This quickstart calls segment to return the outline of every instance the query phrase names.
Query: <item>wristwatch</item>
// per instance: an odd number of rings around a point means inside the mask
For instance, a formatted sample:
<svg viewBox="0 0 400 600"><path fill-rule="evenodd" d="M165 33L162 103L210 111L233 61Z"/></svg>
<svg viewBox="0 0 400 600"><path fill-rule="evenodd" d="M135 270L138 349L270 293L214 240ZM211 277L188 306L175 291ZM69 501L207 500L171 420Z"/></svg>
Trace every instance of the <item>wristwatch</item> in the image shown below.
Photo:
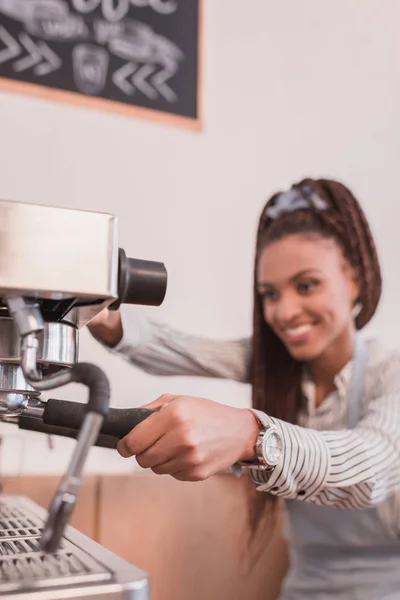
<svg viewBox="0 0 400 600"><path fill-rule="evenodd" d="M282 436L277 426L271 421L266 419L264 413L254 409L250 409L260 425L260 430L255 445L255 450L257 459L257 463L253 462L246 462L242 461L237 464L243 467L256 467L261 470L268 471L273 471L281 459L284 451L284 445Z"/></svg>
<svg viewBox="0 0 400 600"><path fill-rule="evenodd" d="M256 455L259 462L258 468L265 470L272 471L280 461L283 451L283 442L282 437L276 425L271 423L269 424L263 425L258 437L255 445Z"/></svg>

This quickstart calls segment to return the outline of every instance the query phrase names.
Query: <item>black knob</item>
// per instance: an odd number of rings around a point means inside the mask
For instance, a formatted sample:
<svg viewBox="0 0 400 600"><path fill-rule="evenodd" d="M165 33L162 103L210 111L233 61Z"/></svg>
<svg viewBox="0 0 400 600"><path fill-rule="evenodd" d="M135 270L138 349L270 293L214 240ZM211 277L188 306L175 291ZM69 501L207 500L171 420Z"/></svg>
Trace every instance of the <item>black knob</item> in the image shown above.
<svg viewBox="0 0 400 600"><path fill-rule="evenodd" d="M124 249L119 249L118 286L118 299L109 307L112 311L118 309L121 304L128 304L158 306L162 304L167 290L167 272L164 263L132 258L127 257Z"/></svg>

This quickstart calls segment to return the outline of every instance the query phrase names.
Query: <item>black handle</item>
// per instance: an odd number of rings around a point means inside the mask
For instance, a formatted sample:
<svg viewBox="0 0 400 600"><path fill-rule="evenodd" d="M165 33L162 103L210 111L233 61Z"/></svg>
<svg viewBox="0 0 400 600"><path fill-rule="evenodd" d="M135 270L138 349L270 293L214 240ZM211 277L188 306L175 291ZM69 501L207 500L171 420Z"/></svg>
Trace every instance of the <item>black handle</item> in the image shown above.
<svg viewBox="0 0 400 600"><path fill-rule="evenodd" d="M87 405L80 403L70 401L54 399L50 399L46 402L43 414L43 423L46 425L59 427L76 430L80 429L85 415L87 411ZM156 411L144 408L117 409L110 409L104 419L103 425L100 432L103 435L110 436L118 439L122 439L126 435L137 425Z"/></svg>
<svg viewBox="0 0 400 600"><path fill-rule="evenodd" d="M168 277L166 269L163 263L132 258L128 258L124 250L120 247L119 252L118 281L118 299L109 307L112 311L118 309L121 303L128 304L136 304L153 306L157 306L161 305L166 294Z"/></svg>
<svg viewBox="0 0 400 600"><path fill-rule="evenodd" d="M76 439L79 433L79 430L70 428L53 426L44 424L40 418L29 417L21 415L18 420L18 427L23 430L33 431L51 435L61 436ZM114 437L100 434L97 439L94 445L100 447L115 449L117 445L118 439Z"/></svg>

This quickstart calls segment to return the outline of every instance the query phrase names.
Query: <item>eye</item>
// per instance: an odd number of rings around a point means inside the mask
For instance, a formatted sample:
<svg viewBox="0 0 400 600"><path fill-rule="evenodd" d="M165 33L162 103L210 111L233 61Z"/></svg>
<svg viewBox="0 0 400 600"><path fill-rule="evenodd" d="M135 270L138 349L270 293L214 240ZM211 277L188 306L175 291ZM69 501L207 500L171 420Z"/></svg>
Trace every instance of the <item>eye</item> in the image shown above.
<svg viewBox="0 0 400 600"><path fill-rule="evenodd" d="M277 300L278 298L278 294L276 290L263 288L258 290L260 297L264 302L267 301L272 302Z"/></svg>
<svg viewBox="0 0 400 600"><path fill-rule="evenodd" d="M297 284L297 290L300 294L305 295L310 293L321 284L318 280L306 280L308 281L303 281Z"/></svg>

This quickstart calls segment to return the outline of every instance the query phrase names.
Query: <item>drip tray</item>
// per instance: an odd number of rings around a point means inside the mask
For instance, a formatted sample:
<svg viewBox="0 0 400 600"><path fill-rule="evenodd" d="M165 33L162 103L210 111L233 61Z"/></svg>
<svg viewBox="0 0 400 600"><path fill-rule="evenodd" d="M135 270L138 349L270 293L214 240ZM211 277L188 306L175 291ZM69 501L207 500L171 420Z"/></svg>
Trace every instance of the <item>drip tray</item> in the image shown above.
<svg viewBox="0 0 400 600"><path fill-rule="evenodd" d="M147 577L143 572L116 556L71 527L68 528L57 552L49 554L42 552L39 548L40 535L43 529L46 512L24 497L0 495L0 595L18 599L53 600L65 598L103 598L131 600L149 600L148 583Z"/></svg>

